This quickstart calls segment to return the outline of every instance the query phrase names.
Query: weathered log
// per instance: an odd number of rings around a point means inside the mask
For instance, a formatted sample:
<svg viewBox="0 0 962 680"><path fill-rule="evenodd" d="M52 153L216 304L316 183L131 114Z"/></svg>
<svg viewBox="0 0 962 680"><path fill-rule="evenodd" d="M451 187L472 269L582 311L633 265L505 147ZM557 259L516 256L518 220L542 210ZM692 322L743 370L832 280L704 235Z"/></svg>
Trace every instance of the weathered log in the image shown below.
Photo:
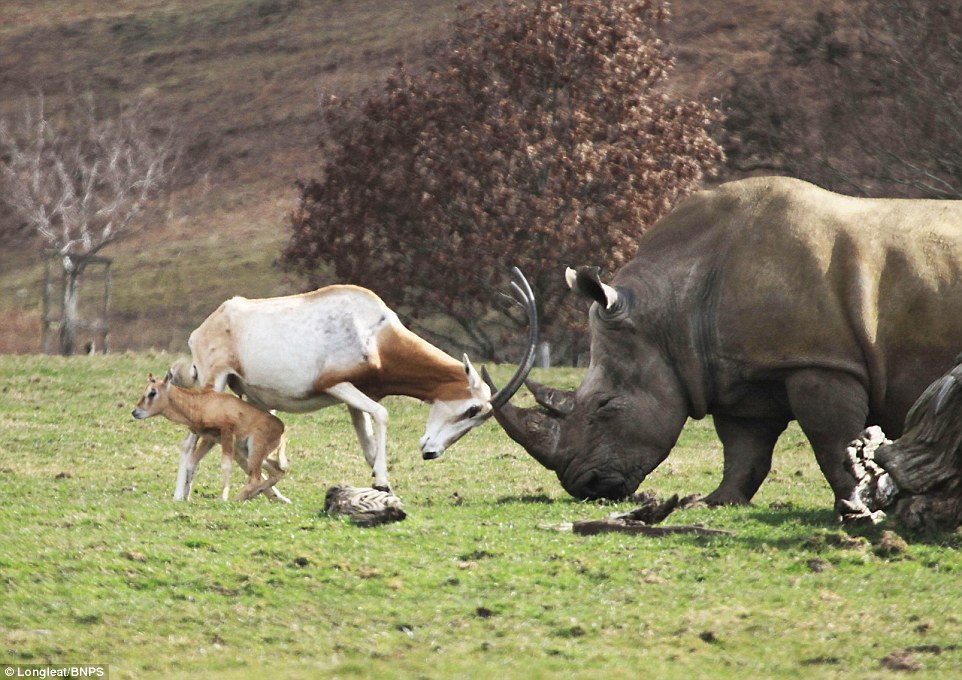
<svg viewBox="0 0 962 680"><path fill-rule="evenodd" d="M326 493L324 511L333 516L347 515L351 522L359 526L369 527L405 519L406 515L401 500L394 494L370 488L358 488L347 486L333 486Z"/></svg>
<svg viewBox="0 0 962 680"><path fill-rule="evenodd" d="M954 368L927 388L907 414L902 436L895 441L886 441L878 428L869 428L849 448L850 468L859 480L859 497L871 509L872 520L878 521L878 510L889 509L908 528L918 531L937 532L950 531L962 525L962 363L958 363Z"/></svg>

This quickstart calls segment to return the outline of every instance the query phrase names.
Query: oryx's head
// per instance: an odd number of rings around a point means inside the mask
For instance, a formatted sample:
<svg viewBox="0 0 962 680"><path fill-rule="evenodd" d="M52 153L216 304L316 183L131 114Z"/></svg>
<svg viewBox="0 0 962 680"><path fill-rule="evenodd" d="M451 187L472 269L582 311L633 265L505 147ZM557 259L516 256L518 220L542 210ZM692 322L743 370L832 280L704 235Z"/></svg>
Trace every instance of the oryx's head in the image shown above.
<svg viewBox="0 0 962 680"><path fill-rule="evenodd" d="M171 366L168 373L168 377L173 384L180 387L189 388L197 386L199 380L198 369L189 359L182 357L174 362Z"/></svg>
<svg viewBox="0 0 962 680"><path fill-rule="evenodd" d="M525 307L529 325L529 339L525 354L515 374L505 388L494 393L474 368L465 353L463 357L464 376L467 385L461 385L433 401L424 435L419 442L424 460L435 459L471 429L481 424L493 415L493 409L507 402L520 387L533 366L537 337L537 315L533 293L522 273L516 267L512 269L515 280L511 282L511 288L519 302Z"/></svg>
<svg viewBox="0 0 962 680"><path fill-rule="evenodd" d="M158 414L162 412L168 403L168 392L169 382L171 374L169 372L163 381L162 381L149 374L148 379L148 384L140 400L132 412L132 416L137 419L144 419Z"/></svg>
<svg viewBox="0 0 962 680"><path fill-rule="evenodd" d="M465 354L463 358L464 369L467 380L467 388L454 390L451 394L434 400L429 413L424 436L420 439L420 446L424 460L437 458L467 432L483 422L491 415L491 389L484 382Z"/></svg>

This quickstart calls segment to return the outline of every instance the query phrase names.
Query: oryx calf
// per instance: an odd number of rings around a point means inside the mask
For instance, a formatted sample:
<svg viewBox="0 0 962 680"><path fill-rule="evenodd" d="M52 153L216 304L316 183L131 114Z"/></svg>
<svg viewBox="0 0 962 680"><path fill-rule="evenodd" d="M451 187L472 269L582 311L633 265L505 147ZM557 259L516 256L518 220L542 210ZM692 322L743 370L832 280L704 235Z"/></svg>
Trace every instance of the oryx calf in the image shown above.
<svg viewBox="0 0 962 680"><path fill-rule="evenodd" d="M236 498L244 501L262 492L272 499L290 502L273 488L277 481L288 471L288 463L285 453L284 424L279 418L239 399L235 396L210 390L197 391L184 389L171 384L169 372L163 382L149 374L147 388L131 414L137 419L145 419L159 414L174 422L187 426L191 432L200 439L187 461L184 498L188 498L194 474L198 463L218 441L222 449L222 500L228 500L232 460L236 460L248 475L246 484ZM267 458L273 451L277 451L277 464ZM262 480L262 468L267 468L267 478Z"/></svg>

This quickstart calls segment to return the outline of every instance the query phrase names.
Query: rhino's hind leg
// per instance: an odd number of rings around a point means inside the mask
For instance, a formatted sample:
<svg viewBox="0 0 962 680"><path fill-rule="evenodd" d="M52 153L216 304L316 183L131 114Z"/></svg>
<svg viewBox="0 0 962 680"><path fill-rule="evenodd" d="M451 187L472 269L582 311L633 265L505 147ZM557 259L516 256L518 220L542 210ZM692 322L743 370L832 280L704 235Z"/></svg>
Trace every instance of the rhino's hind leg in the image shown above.
<svg viewBox="0 0 962 680"><path fill-rule="evenodd" d="M847 445L860 434L865 426L869 410L867 389L853 375L839 371L816 369L796 371L785 382L792 410L800 426L811 444L821 470L835 493L835 508L842 519L860 516L867 510L858 498L856 491L857 482L847 463Z"/></svg>
<svg viewBox="0 0 962 680"><path fill-rule="evenodd" d="M741 418L719 415L714 415L714 425L724 450L724 469L722 481L718 488L703 500L710 505L720 505L743 504L749 502L769 472L775 443L788 424L788 420L769 418Z"/></svg>

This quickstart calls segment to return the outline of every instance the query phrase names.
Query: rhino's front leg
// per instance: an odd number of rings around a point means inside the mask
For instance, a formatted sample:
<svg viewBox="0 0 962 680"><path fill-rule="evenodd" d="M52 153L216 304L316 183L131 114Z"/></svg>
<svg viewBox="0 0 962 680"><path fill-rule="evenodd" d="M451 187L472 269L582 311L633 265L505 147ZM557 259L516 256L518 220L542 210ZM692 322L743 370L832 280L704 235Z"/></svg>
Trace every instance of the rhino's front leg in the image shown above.
<svg viewBox="0 0 962 680"><path fill-rule="evenodd" d="M739 418L715 414L713 418L716 431L723 445L724 455L724 469L722 481L718 488L703 500L710 505L728 505L749 503L770 470L774 446L788 423L788 419L762 418Z"/></svg>
<svg viewBox="0 0 962 680"><path fill-rule="evenodd" d="M858 519L871 513L857 495L857 481L848 465L846 449L849 443L860 435L865 426L868 414L868 394L863 384L851 374L827 369L809 369L796 372L785 381L790 405L800 426L811 444L821 470L835 493L835 508L842 521Z"/></svg>

